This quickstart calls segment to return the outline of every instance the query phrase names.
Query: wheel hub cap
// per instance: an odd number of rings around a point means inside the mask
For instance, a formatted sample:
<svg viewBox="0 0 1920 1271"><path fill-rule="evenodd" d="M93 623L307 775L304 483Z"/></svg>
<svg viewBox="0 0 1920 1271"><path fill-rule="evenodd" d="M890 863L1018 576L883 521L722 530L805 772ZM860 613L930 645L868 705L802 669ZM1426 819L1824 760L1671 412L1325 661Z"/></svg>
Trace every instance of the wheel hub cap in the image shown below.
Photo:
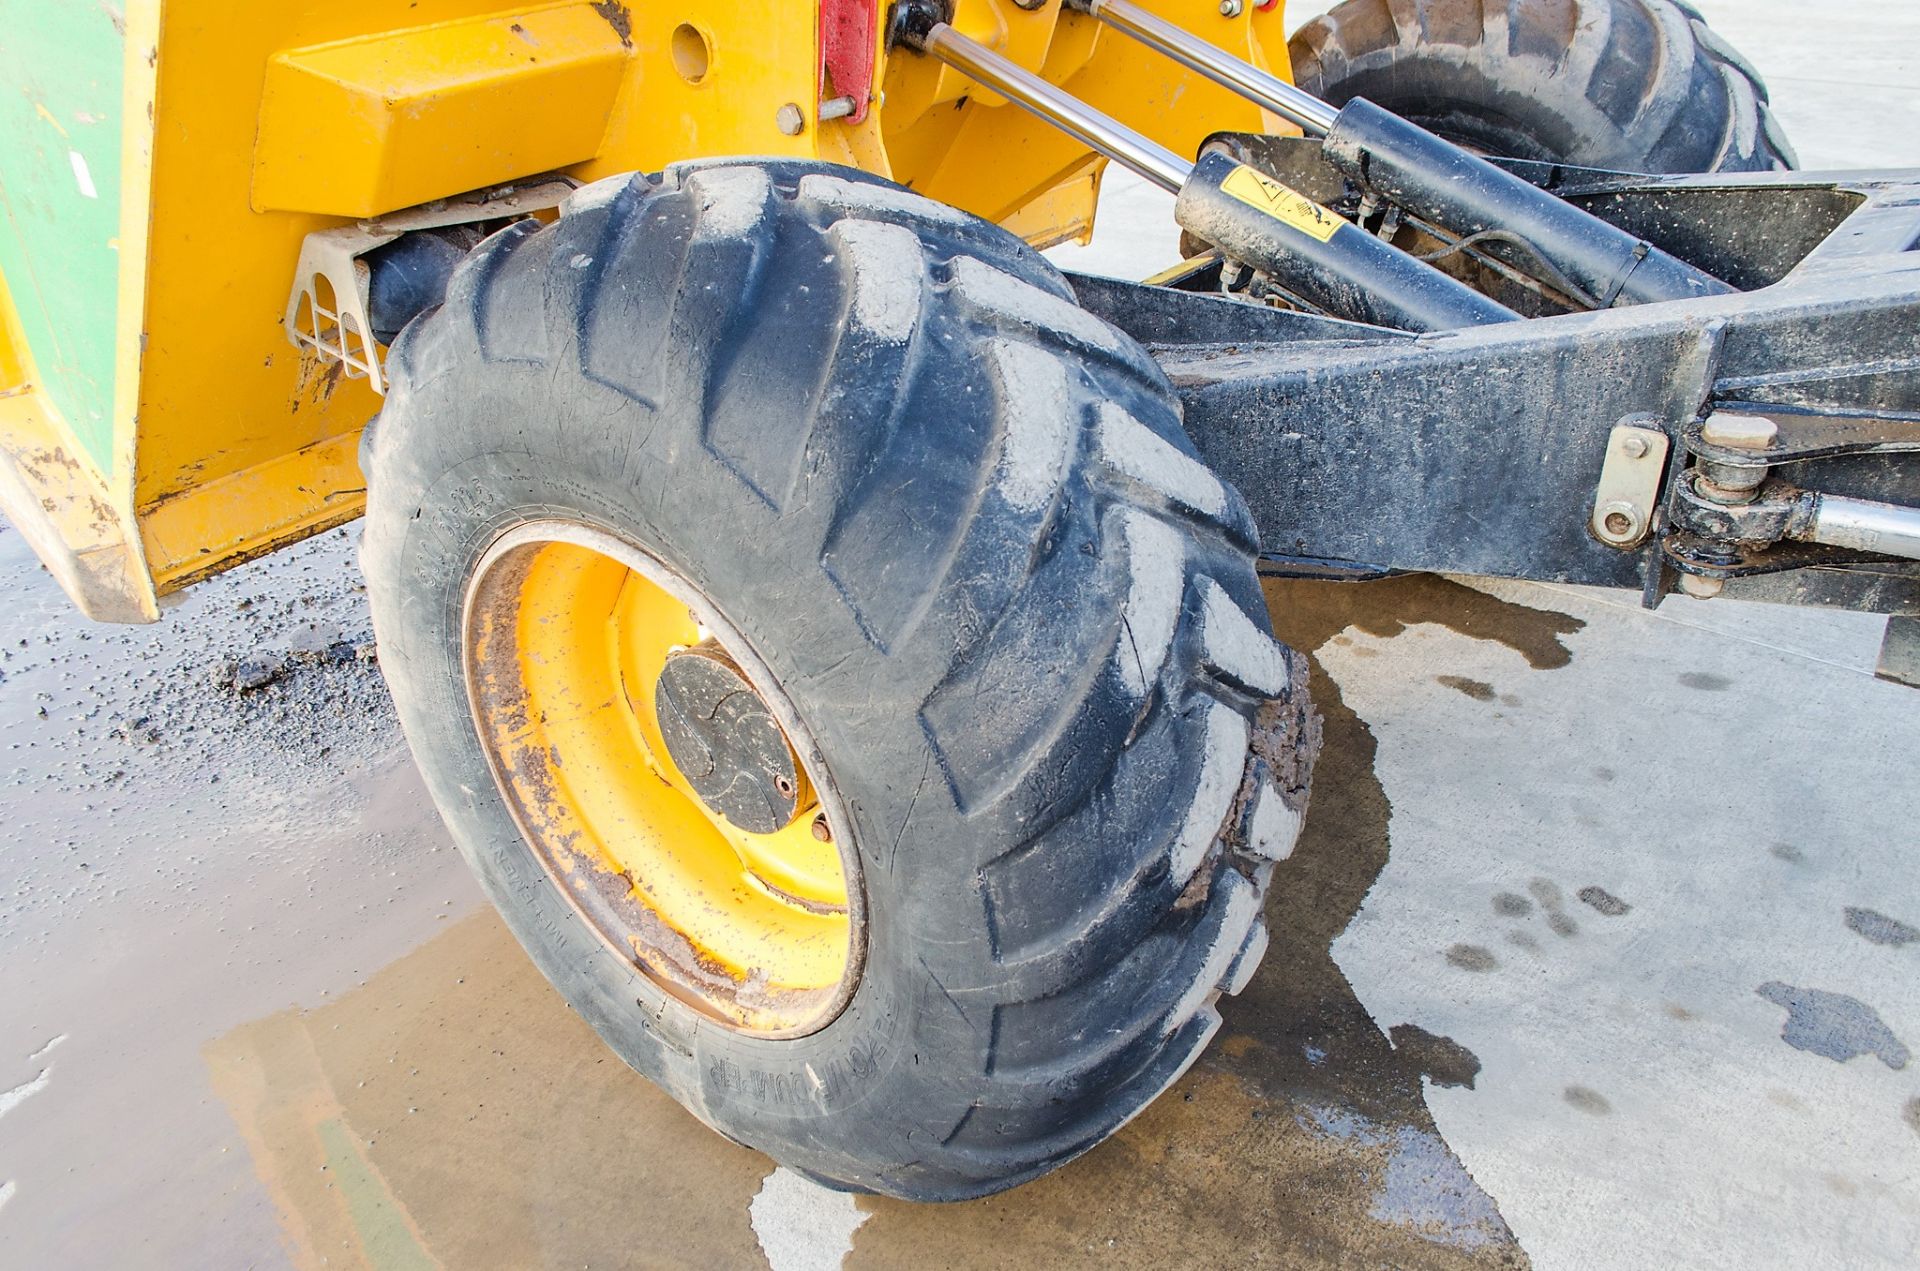
<svg viewBox="0 0 1920 1271"><path fill-rule="evenodd" d="M656 684L655 699L662 736L671 758L705 804L739 829L756 834L772 834L791 824L810 797L800 763L768 706L718 644L710 639L669 656Z"/></svg>

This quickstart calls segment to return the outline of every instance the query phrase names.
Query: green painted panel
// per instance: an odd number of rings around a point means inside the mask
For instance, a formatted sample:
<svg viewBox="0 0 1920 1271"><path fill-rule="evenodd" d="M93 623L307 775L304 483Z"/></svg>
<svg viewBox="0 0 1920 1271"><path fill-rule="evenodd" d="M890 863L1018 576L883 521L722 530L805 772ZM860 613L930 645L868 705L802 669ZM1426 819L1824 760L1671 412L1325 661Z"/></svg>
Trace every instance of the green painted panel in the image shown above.
<svg viewBox="0 0 1920 1271"><path fill-rule="evenodd" d="M140 250L141 244L118 245L124 26L119 4L97 0L0 0L0 263L41 381L78 440L103 471L110 467L112 450L117 285L120 250Z"/></svg>

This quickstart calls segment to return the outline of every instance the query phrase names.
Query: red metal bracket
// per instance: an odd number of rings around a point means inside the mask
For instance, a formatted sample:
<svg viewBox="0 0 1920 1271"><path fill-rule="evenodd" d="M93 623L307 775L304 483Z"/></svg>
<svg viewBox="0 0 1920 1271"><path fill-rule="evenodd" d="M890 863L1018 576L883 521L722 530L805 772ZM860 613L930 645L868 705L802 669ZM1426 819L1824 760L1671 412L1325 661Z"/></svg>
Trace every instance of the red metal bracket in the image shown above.
<svg viewBox="0 0 1920 1271"><path fill-rule="evenodd" d="M821 66L821 95L848 96L854 98L854 111L847 117L850 123L860 123L867 117L873 94L879 0L821 0L820 19Z"/></svg>

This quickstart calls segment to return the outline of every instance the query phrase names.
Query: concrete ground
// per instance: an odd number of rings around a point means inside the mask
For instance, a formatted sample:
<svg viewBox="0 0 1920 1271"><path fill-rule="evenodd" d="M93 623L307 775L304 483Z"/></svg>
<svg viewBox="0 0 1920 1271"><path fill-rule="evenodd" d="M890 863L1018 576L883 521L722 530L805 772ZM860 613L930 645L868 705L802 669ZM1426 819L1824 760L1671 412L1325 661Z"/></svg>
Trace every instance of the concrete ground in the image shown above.
<svg viewBox="0 0 1920 1271"><path fill-rule="evenodd" d="M1353 588L1277 583L1268 594L1280 635L1313 655L1327 741L1305 838L1276 880L1273 952L1200 1065L1116 1139L1051 1177L996 1199L936 1209L825 1193L712 1134L615 1061L532 969L478 896L420 789L379 682L348 531L203 585L151 629L91 628L75 618L16 532L0 529L0 1011L0 1267L841 1266L1898 1267L1920 1256L1920 868L1917 697L1870 677L1881 623L1871 618L1675 600L1651 615L1616 593L1418 578ZM1894 0L1702 3L1765 71L1808 165L1920 163L1920 13ZM1100 242L1062 257L1072 267L1139 272L1172 244L1150 192L1115 181Z"/></svg>

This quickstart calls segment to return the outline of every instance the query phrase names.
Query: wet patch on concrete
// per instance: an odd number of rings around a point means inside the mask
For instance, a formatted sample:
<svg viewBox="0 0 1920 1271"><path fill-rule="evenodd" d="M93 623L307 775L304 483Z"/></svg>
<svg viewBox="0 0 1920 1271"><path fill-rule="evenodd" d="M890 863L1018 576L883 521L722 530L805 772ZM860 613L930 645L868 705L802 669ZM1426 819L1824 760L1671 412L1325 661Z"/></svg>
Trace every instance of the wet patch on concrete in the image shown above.
<svg viewBox="0 0 1920 1271"><path fill-rule="evenodd" d="M1454 675L1437 676L1437 682L1462 694L1475 701L1488 702L1494 701L1498 693L1493 686L1481 681Z"/></svg>
<svg viewBox="0 0 1920 1271"><path fill-rule="evenodd" d="M1471 638L1501 644L1522 656L1534 670L1553 670L1569 665L1573 656L1564 639L1584 629L1587 623L1574 616L1513 603L1435 575L1414 575L1358 584L1267 580L1266 589L1277 633L1284 642L1309 654L1350 627L1382 639L1396 638L1414 625L1436 624Z"/></svg>
<svg viewBox="0 0 1920 1271"><path fill-rule="evenodd" d="M1535 878L1528 883L1528 890L1545 914L1549 928L1560 938L1572 938L1578 934L1578 925L1567 912L1563 890L1555 883L1547 878Z"/></svg>
<svg viewBox="0 0 1920 1271"><path fill-rule="evenodd" d="M1846 926L1861 937L1877 945L1900 947L1920 941L1920 929L1868 908L1848 907L1844 912Z"/></svg>
<svg viewBox="0 0 1920 1271"><path fill-rule="evenodd" d="M1483 1064L1473 1052L1450 1037L1433 1033L1415 1024L1394 1025L1389 1034L1394 1049L1405 1056L1429 1082L1438 1087L1472 1089Z"/></svg>
<svg viewBox="0 0 1920 1271"><path fill-rule="evenodd" d="M1497 915L1508 918L1525 918L1533 912L1533 903L1524 896L1509 892L1501 892L1492 897L1492 908Z"/></svg>
<svg viewBox="0 0 1920 1271"><path fill-rule="evenodd" d="M1716 674L1701 672L1688 672L1678 675L1678 681L1683 687L1704 692L1725 692L1735 685L1731 678Z"/></svg>
<svg viewBox="0 0 1920 1271"><path fill-rule="evenodd" d="M288 1251L301 1267L379 1267L404 1264L404 1251L417 1250L416 1266L604 1266L609 1259L670 1266L754 1266L763 1258L748 1211L772 1166L765 1157L711 1133L661 1091L626 1068L543 980L494 914L469 917L324 1008L272 1016L219 1038L204 1052L214 1089L229 1110L279 1216Z"/></svg>
<svg viewBox="0 0 1920 1271"><path fill-rule="evenodd" d="M1803 851L1795 845L1786 843L1778 843L1769 849L1770 855L1782 861L1792 864L1803 864L1807 860Z"/></svg>
<svg viewBox="0 0 1920 1271"><path fill-rule="evenodd" d="M1630 912L1632 906L1598 886L1588 886L1581 889L1577 894L1580 900L1606 917L1620 917Z"/></svg>
<svg viewBox="0 0 1920 1271"><path fill-rule="evenodd" d="M1446 960L1454 967L1474 973L1484 973L1497 969L1499 963L1493 954L1482 946L1462 943L1451 946L1446 952Z"/></svg>
<svg viewBox="0 0 1920 1271"><path fill-rule="evenodd" d="M1343 1108L1314 1109L1309 1113L1316 1126L1338 1140L1386 1151L1384 1177L1368 1214L1378 1220L1419 1231L1436 1243L1464 1250L1482 1250L1511 1237L1490 1200L1475 1183L1437 1133L1408 1127L1387 1130Z"/></svg>
<svg viewBox="0 0 1920 1271"><path fill-rule="evenodd" d="M1864 1055L1873 1055L1892 1070L1904 1069L1912 1056L1907 1046L1894 1034L1874 1009L1852 996L1769 981L1755 990L1759 996L1788 1011L1780 1036L1792 1047L1842 1063Z"/></svg>
<svg viewBox="0 0 1920 1271"><path fill-rule="evenodd" d="M1905 1122L1916 1134L1920 1134L1920 1096L1916 1096L1907 1100L1902 1109L1902 1117Z"/></svg>
<svg viewBox="0 0 1920 1271"><path fill-rule="evenodd" d="M1597 1116L1610 1115L1613 1109L1609 1101L1602 1095L1588 1087L1579 1085L1570 1085L1563 1092L1563 1100L1570 1106L1584 1113Z"/></svg>

